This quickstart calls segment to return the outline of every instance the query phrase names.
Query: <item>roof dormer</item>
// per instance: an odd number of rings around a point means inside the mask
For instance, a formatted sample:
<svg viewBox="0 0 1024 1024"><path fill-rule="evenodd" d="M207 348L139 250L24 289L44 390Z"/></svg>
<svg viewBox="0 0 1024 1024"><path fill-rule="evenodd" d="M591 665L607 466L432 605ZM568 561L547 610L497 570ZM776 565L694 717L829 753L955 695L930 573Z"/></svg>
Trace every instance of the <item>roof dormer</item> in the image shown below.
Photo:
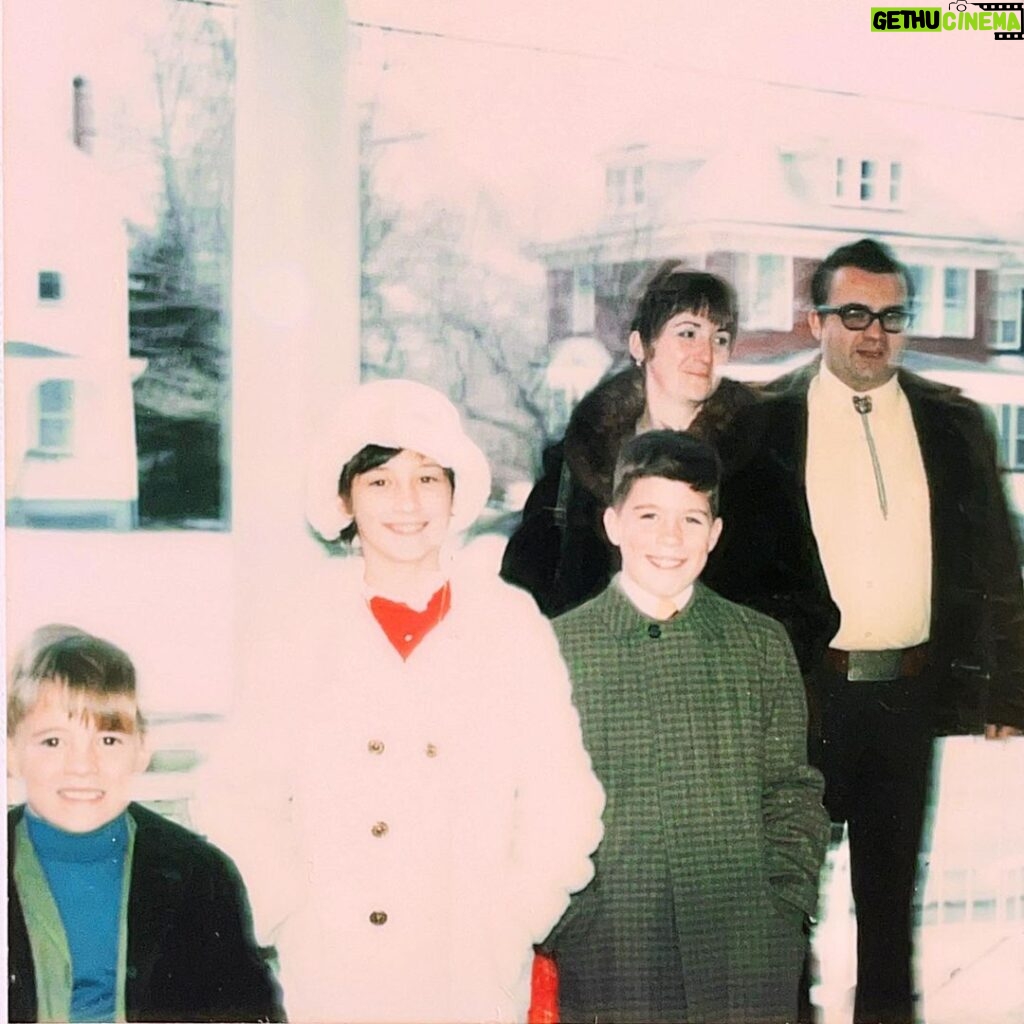
<svg viewBox="0 0 1024 1024"><path fill-rule="evenodd" d="M619 148L608 155L605 170L605 184L606 210L611 214L635 211L644 207L648 199L648 182L647 178L648 148L645 144L635 144Z"/></svg>
<svg viewBox="0 0 1024 1024"><path fill-rule="evenodd" d="M832 203L838 206L861 207L877 209L902 209L905 204L905 181L904 164L900 159L876 153L849 152L836 154L831 163L831 189Z"/></svg>

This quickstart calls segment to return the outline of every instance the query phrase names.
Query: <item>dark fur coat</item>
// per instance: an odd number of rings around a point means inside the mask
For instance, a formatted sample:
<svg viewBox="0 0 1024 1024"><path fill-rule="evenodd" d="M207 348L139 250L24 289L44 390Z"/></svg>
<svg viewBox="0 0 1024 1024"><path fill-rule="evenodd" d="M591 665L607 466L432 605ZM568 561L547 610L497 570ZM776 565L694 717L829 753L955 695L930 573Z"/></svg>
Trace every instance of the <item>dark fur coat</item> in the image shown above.
<svg viewBox="0 0 1024 1024"><path fill-rule="evenodd" d="M526 503L521 523L507 545L501 569L502 578L531 592L544 614L553 617L600 593L620 566L618 552L605 536L601 517L611 501L614 466L622 444L634 435L645 406L643 375L633 367L605 380L580 401L571 418L562 441L544 451L543 470ZM756 393L746 385L723 378L692 424L690 432L717 445L739 409L756 402Z"/></svg>

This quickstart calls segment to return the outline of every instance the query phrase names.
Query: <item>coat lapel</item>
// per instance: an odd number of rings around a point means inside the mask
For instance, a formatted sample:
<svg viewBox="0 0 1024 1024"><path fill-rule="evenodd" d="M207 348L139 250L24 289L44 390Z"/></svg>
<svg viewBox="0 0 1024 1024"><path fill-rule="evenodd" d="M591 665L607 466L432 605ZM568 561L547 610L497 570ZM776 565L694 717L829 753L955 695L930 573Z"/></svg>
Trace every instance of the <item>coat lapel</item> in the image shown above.
<svg viewBox="0 0 1024 1024"><path fill-rule="evenodd" d="M795 481L803 496L803 503L806 508L806 464L808 421L807 396L810 383L818 371L819 360L770 384L765 393L771 396L774 413L771 420L771 434L768 440L773 459L786 470L788 476Z"/></svg>
<svg viewBox="0 0 1024 1024"><path fill-rule="evenodd" d="M963 460L955 454L959 443L956 432L952 427L945 395L941 392L933 391L921 380L901 371L900 384L909 402L929 489L929 494L934 564L938 565L945 548L944 541L950 541L945 535L948 521L935 495L944 495L946 500L964 489L959 481L965 468Z"/></svg>
<svg viewBox="0 0 1024 1024"><path fill-rule="evenodd" d="M185 883L180 871L165 855L158 838L148 826L144 814L139 814L134 804L128 809L137 823L128 910L128 952L126 970L126 1007L130 1020L134 1009L146 1005L145 994L150 990L154 968L168 932L174 926Z"/></svg>

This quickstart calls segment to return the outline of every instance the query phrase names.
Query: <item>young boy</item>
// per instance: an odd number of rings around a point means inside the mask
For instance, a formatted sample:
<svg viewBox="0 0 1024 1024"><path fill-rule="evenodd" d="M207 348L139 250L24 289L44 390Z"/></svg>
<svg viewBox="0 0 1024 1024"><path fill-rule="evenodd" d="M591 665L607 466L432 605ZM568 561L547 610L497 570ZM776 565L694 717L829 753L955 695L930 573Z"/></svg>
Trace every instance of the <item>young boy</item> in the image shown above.
<svg viewBox="0 0 1024 1024"><path fill-rule="evenodd" d="M545 945L559 966L562 1021L762 1022L794 1020L807 919L815 910L818 875L828 835L820 775L806 765L804 700L801 679L784 629L760 614L727 602L697 581L723 526L715 511L720 466L713 448L685 433L660 430L637 435L624 446L615 467L613 505L603 515L608 537L621 551L623 570L602 594L554 622L595 769L606 790L605 837L595 859L596 880L574 900Z"/></svg>
<svg viewBox="0 0 1024 1024"><path fill-rule="evenodd" d="M14 665L7 694L8 776L22 781L27 802L8 811L8 996L11 1021L284 1021L276 984L253 939L245 889L231 861L199 837L130 801L133 779L148 763L143 720L137 707L133 664L120 648L72 627L48 626L36 631Z"/></svg>

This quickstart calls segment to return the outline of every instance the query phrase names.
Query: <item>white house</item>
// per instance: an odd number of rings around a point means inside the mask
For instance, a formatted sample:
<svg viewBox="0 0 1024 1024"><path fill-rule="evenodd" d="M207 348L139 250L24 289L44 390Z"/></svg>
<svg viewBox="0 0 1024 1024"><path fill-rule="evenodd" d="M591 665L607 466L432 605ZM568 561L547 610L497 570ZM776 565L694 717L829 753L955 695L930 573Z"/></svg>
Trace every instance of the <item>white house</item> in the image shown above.
<svg viewBox="0 0 1024 1024"><path fill-rule="evenodd" d="M327 556L309 535L304 516L304 456L315 429L359 372L358 166L355 126L345 107L346 19L339 0L302 0L302 14L273 0L248 0L239 6L236 117L232 331L245 342L232 348L231 522L230 531L81 529L130 524L137 493L131 385L144 363L129 357L127 247L119 200L105 174L111 141L93 133L92 101L99 116L115 100L100 88L113 66L141 59L146 38L124 30L153 6L130 0L4 0L3 15L7 476L5 641L12 651L45 622L69 622L121 645L135 662L155 760L135 795L184 819L196 779L190 768L214 745L216 732L247 688L294 677L296 644L307 608L319 599L307 579ZM287 161L267 161L269 139Z"/></svg>
<svg viewBox="0 0 1024 1024"><path fill-rule="evenodd" d="M145 361L129 358L127 248L125 226L112 182L92 153L96 142L95 97L90 70L104 50L88 43L101 28L93 5L77 7L42 0L36 3L11 3L4 6L4 245L6 472L7 519L10 525L128 529L134 524L137 498L137 468L131 383L144 369Z"/></svg>

